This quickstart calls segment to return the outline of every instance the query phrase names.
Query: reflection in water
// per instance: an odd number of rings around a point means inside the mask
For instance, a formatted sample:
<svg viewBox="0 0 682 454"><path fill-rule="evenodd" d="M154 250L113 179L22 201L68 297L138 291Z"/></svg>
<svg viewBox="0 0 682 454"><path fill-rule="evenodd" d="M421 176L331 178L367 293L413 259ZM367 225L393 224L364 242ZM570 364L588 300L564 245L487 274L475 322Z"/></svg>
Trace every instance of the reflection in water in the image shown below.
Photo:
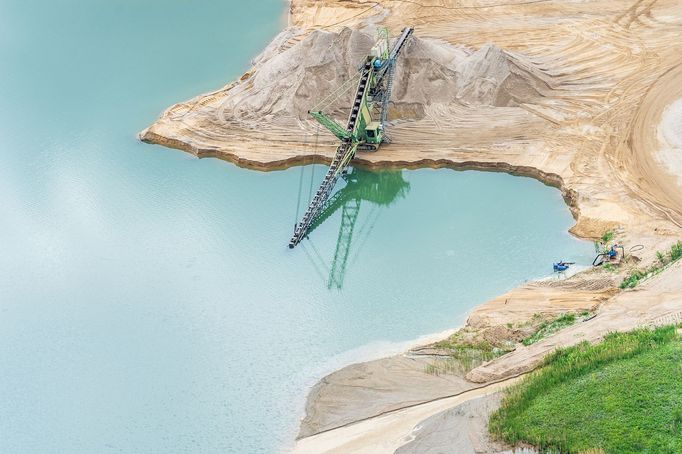
<svg viewBox="0 0 682 454"><path fill-rule="evenodd" d="M328 288L342 289L347 265L352 246L356 247L358 253L371 232L379 214L379 208L389 205L399 198L403 198L409 190L409 183L403 179L402 171L385 171L373 172L351 168L342 176L347 185L335 193L326 203L317 219L312 223L309 234L341 208L341 221L335 251L329 269L327 283ZM371 204L371 211L365 222L357 232L355 228L363 199Z"/></svg>

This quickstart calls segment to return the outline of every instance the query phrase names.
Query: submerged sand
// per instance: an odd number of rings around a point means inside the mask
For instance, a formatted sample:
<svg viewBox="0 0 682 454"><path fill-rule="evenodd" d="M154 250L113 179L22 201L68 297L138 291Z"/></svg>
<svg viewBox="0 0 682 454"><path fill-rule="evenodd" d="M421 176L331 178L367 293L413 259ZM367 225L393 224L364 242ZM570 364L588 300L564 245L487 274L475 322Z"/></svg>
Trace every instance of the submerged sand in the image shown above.
<svg viewBox="0 0 682 454"><path fill-rule="evenodd" d="M370 167L447 167L499 171L531 176L560 189L577 222L570 232L585 238L597 238L607 230L615 230L617 240L626 245L628 258L615 273L597 269L582 273L564 281L530 283L482 305L471 314L464 329L483 339L518 341L519 332L508 325L521 325L537 314L550 317L569 311L593 310L597 316L528 347L518 344L513 351L464 373L441 376L426 375L424 365L439 353L426 348L381 360L349 366L322 379L311 392L297 450L323 452L343 446L346 452L391 452L410 441L412 430L434 402L449 402L446 397L505 380L533 369L550 350L584 340L596 341L610 331L682 321L682 265L672 266L631 292L616 289L627 271L654 263L657 250L665 250L682 237L682 190L680 186L680 124L682 87L682 5L678 0L588 1L412 0L345 1L321 0L291 0L289 25L254 62L251 71L221 89L169 107L141 136L143 140L185 150L201 157L218 157L246 167L269 170L331 157L336 140L318 129L305 113L320 97L352 76L354 64L368 50L376 25L388 25L394 32L411 24L417 32L399 65L388 127L392 142L375 153L359 154L355 164ZM347 99L340 98L332 113L342 119Z"/></svg>

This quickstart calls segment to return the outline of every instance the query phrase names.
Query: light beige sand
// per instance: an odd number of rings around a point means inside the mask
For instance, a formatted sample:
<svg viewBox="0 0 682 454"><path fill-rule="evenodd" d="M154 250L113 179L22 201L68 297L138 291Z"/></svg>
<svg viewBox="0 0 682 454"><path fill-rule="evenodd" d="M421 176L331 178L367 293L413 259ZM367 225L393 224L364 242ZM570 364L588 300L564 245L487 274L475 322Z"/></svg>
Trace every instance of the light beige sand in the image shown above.
<svg viewBox="0 0 682 454"><path fill-rule="evenodd" d="M682 97L665 109L661 122L658 129L658 136L661 146L658 152L657 157L660 163L668 170L670 174L676 177L679 185L682 186Z"/></svg>
<svg viewBox="0 0 682 454"><path fill-rule="evenodd" d="M338 453L364 453L371 454L392 453L398 448L411 440L413 429L422 421L445 410L475 398L492 394L514 383L518 379L509 379L502 383L493 384L465 392L460 395L418 405L393 412L300 440L297 444L293 452L301 454Z"/></svg>
<svg viewBox="0 0 682 454"><path fill-rule="evenodd" d="M632 4L605 0L524 2L468 1L455 3L435 0L409 1L348 2L292 0L290 23L297 27L288 30L255 61L255 67L237 81L220 90L171 107L142 136L144 140L179 148L201 156L216 156L244 166L267 170L329 157L334 149L334 137L322 132L317 150L313 146L316 125L302 114L352 71L354 58L367 46L367 37L342 30L346 26L369 30L379 23L396 31L408 24L416 26L417 45L399 66L399 88L391 119L405 118L389 128L393 143L376 153L359 155L356 163L371 166L443 166L505 171L533 176L562 188L577 217L576 234L595 237L612 225L637 226L644 214L648 231L657 220L682 226L680 199L660 204L667 191L658 184L637 187L642 179L657 181L650 165L637 166L651 154L648 142L640 145L634 141L649 135L651 120L660 120L659 107L670 104L679 70L682 43L677 39L682 28L682 6L677 0L637 1ZM420 69L419 49L426 53L425 71ZM486 43L493 43L502 53L486 51ZM652 84L663 89L653 93ZM328 64L314 66L318 59Z"/></svg>
<svg viewBox="0 0 682 454"><path fill-rule="evenodd" d="M588 298L581 306L579 292L573 298L551 292L546 300L547 308L558 313L571 309L588 308L596 304L602 304L596 317L586 322L581 322L529 347L519 346L515 351L479 367L468 373L466 382L455 376L436 378L442 381L449 380L454 384L450 389L454 391L466 389L460 396L436 400L438 406L433 403L416 404L404 394L405 390L390 389L389 383L408 385L407 391L413 393L435 382L435 377L423 374L421 384L405 378L406 373L397 373L395 366L401 357L393 357L367 364L354 365L343 369L329 377L322 387L329 401L319 399L315 390L308 404L322 412L325 418L334 417L327 406L336 406L336 410L352 416L346 419L343 426L298 441L294 452L394 452L398 447L409 442L413 431L424 419L480 395L477 386L499 380L493 387L487 386L484 390L500 389L518 376L535 368L545 355L559 346L568 346L583 341L596 342L609 332L629 330L641 326L656 326L682 322L682 279L677 278L682 272L682 262L678 262L663 274L644 282L635 290L620 293L609 299L608 292L602 294L602 300ZM469 319L474 326L499 322L498 317L509 316L505 320L523 320L525 311L542 310L530 300L530 306L523 299L523 292L512 292L478 308ZM350 390L346 394L327 384L338 382L335 386L355 386L362 375L356 372L370 366L370 379L363 385L364 391ZM399 399L390 407L378 412L375 400L363 400L374 387L384 399ZM526 289L526 297L534 298L533 291ZM432 392L446 392L447 388L440 390L434 385ZM476 437L483 439L484 433L477 433ZM313 419L320 421L315 414L309 414ZM398 405L401 397L403 410ZM353 425L352 420L362 421Z"/></svg>
<svg viewBox="0 0 682 454"><path fill-rule="evenodd" d="M489 438L486 429L490 415L499 407L503 393L499 392L491 395L474 398L430 417L418 424L412 432L410 441L396 450L395 454L465 454L496 453L503 452L505 448ZM530 454L520 451L513 454Z"/></svg>
<svg viewBox="0 0 682 454"><path fill-rule="evenodd" d="M483 383L527 372L535 368L545 356L556 348L573 345L582 341L596 342L610 332L625 331L644 326L650 327L682 322L682 281L679 277L682 273L682 262L677 262L664 273L640 285L635 289L619 293L602 305L596 317L586 322L578 323L561 331L550 337L528 347L520 346L513 352L496 359L473 370L466 376L471 381Z"/></svg>

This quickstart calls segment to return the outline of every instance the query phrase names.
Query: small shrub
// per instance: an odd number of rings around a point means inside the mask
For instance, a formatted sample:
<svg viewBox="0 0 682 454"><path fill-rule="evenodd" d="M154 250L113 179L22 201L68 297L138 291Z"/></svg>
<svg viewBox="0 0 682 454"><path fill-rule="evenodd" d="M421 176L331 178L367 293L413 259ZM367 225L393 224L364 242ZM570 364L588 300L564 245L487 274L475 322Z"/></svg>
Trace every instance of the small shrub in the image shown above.
<svg viewBox="0 0 682 454"><path fill-rule="evenodd" d="M656 256L658 260L661 264L665 264L666 262L666 258L664 254L660 251L656 251Z"/></svg>
<svg viewBox="0 0 682 454"><path fill-rule="evenodd" d="M607 231L602 235L601 239L603 243L607 243L611 241L612 240L614 236L614 232L610 230L608 231Z"/></svg>
<svg viewBox="0 0 682 454"><path fill-rule="evenodd" d="M634 270L630 275L626 276L622 282L621 281L620 288L623 289L632 288L636 287L640 280L649 275L649 271Z"/></svg>
<svg viewBox="0 0 682 454"><path fill-rule="evenodd" d="M605 270L610 272L614 272L616 271L616 267L612 264L607 262L601 267Z"/></svg>
<svg viewBox="0 0 682 454"><path fill-rule="evenodd" d="M659 264L655 264L643 270L634 270L627 276L623 280L620 285L620 289L634 288L643 279L657 274L663 270L665 266L670 264L682 258L682 241L679 241L673 245L667 255L670 260L668 261L665 254L659 251L656 254Z"/></svg>
<svg viewBox="0 0 682 454"><path fill-rule="evenodd" d="M575 323L576 317L574 313L567 313L562 315L550 322L545 322L541 323L536 332L530 336L522 340L522 344L527 346L537 342L542 339L548 337L553 334L562 329Z"/></svg>
<svg viewBox="0 0 682 454"><path fill-rule="evenodd" d="M435 343L434 347L442 349L447 351L448 356L436 360L432 363L425 366L425 372L432 375L451 374L463 374L478 366L484 362L489 361L514 349L514 344L508 345L502 344L494 345L487 341L474 341L462 339L458 332L449 338Z"/></svg>
<svg viewBox="0 0 682 454"><path fill-rule="evenodd" d="M670 256L671 261L673 262L682 258L682 241L679 241L671 247Z"/></svg>

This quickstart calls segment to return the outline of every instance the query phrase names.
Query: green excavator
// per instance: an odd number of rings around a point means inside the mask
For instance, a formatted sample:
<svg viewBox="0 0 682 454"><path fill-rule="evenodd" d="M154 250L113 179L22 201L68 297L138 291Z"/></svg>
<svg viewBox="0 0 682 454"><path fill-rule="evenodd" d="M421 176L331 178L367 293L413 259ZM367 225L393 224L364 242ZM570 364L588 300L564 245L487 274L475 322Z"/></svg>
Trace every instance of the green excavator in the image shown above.
<svg viewBox="0 0 682 454"><path fill-rule="evenodd" d="M309 111L310 115L340 140L339 146L320 186L300 221L296 223L293 235L289 243L289 248L294 248L309 232L311 226L319 216L341 174L348 166L358 150L365 151L376 151L381 143L389 141L384 130L393 83L396 61L413 33L413 28L406 27L390 49L388 29L379 29L379 41L372 49L356 75L324 99ZM356 86L354 99L345 128L324 112L349 90Z"/></svg>

